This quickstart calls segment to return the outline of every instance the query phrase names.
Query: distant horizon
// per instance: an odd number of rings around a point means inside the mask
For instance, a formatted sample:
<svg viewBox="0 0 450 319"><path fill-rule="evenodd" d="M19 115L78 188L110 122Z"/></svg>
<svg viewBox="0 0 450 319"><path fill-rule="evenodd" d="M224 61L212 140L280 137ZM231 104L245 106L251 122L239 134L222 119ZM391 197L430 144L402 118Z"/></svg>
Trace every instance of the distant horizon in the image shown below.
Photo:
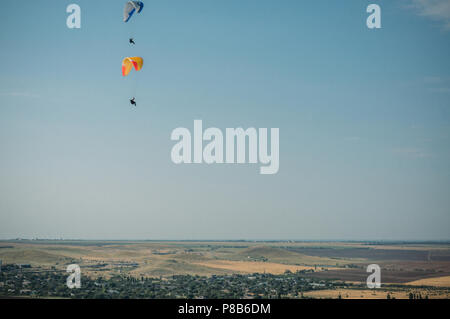
<svg viewBox="0 0 450 319"><path fill-rule="evenodd" d="M0 239L0 242L27 241L71 241L75 242L80 241L109 242L186 242L298 242L346 242L377 243L435 243L450 244L450 239L433 239L429 240L407 239L399 239L395 240L383 239L363 239L359 240L345 239L316 239L318 240L310 239L93 239L71 238L24 238L18 237L16 238Z"/></svg>

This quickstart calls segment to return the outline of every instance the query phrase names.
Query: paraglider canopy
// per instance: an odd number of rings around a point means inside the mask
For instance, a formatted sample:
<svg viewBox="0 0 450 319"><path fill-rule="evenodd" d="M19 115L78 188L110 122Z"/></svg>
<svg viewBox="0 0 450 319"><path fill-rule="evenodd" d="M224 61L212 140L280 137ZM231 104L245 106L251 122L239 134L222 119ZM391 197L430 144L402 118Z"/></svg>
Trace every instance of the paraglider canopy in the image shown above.
<svg viewBox="0 0 450 319"><path fill-rule="evenodd" d="M124 19L123 17L124 22L128 22L135 12L140 13L142 10L144 5L143 2L139 1L129 1L125 4L124 11Z"/></svg>
<svg viewBox="0 0 450 319"><path fill-rule="evenodd" d="M142 69L143 63L143 58L139 57L127 57L123 59L122 64L122 74L123 76L127 76L130 72L133 67L134 67L136 71L138 71Z"/></svg>

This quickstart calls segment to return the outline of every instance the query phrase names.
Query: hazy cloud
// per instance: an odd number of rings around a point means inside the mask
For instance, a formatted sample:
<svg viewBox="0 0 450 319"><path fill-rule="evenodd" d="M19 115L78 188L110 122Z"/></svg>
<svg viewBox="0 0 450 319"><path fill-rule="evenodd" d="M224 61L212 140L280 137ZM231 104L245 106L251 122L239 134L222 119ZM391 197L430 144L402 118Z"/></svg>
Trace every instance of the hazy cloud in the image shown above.
<svg viewBox="0 0 450 319"><path fill-rule="evenodd" d="M440 83L442 82L442 78L438 76L425 76L424 78L424 82L427 83L433 84Z"/></svg>
<svg viewBox="0 0 450 319"><path fill-rule="evenodd" d="M362 138L358 136L349 136L344 138L345 141L354 142L358 142L362 140Z"/></svg>
<svg viewBox="0 0 450 319"><path fill-rule="evenodd" d="M428 17L436 21L442 22L445 29L450 31L450 0L410 0L410 5L419 15L423 16Z"/></svg>
<svg viewBox="0 0 450 319"><path fill-rule="evenodd" d="M440 87L438 88L432 88L428 89L432 92L439 93L450 93L450 87Z"/></svg>
<svg viewBox="0 0 450 319"><path fill-rule="evenodd" d="M409 156L417 158L425 158L432 157L432 154L431 154L420 148L410 147L406 147L404 148L400 148L394 149L394 151L395 153Z"/></svg>
<svg viewBox="0 0 450 319"><path fill-rule="evenodd" d="M41 97L39 95L28 92L2 92L4 93L0 93L0 96L18 97L36 98L37 98Z"/></svg>
<svg viewBox="0 0 450 319"><path fill-rule="evenodd" d="M438 93L450 93L450 78L448 77L428 76L424 78L424 83L428 86L428 90L431 92Z"/></svg>

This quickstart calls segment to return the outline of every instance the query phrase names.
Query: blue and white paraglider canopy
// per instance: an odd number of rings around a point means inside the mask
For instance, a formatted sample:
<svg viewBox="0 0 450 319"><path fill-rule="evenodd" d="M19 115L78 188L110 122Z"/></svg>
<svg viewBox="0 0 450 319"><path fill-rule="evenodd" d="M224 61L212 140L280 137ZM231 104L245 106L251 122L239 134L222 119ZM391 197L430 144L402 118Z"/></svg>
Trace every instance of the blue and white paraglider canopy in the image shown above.
<svg viewBox="0 0 450 319"><path fill-rule="evenodd" d="M143 2L139 1L129 1L125 4L124 11L124 22L128 22L135 12L140 13L142 10L144 6Z"/></svg>

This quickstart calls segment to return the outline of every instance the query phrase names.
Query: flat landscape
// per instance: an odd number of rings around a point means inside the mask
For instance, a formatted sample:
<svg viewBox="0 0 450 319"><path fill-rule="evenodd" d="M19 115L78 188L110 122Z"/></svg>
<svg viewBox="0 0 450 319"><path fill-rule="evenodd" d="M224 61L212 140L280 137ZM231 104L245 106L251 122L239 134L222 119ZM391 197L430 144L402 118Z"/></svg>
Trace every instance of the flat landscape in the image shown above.
<svg viewBox="0 0 450 319"><path fill-rule="evenodd" d="M245 297L257 296L262 297L272 296L292 298L302 297L315 298L450 298L450 243L438 242L431 243L377 242L342 242L222 241L76 241L53 240L13 240L0 242L0 259L2 263L2 276L8 276L8 268L13 273L24 274L29 273L38 274L59 273L67 277L66 269L69 264L78 264L81 269L82 277L97 282L120 278L134 278L138 280L174 280L178 275L208 280L239 275L239 278L267 278L288 276L297 284L299 280L305 283L299 291L277 292L270 289L260 294L247 291ZM44 297L40 292L22 286L16 287L5 277L0 277L1 295L13 296L30 295L37 297ZM366 271L368 264L378 264L381 268L381 279L382 287L378 289L367 289L366 280L369 275ZM294 279L290 274L296 274Z"/></svg>

